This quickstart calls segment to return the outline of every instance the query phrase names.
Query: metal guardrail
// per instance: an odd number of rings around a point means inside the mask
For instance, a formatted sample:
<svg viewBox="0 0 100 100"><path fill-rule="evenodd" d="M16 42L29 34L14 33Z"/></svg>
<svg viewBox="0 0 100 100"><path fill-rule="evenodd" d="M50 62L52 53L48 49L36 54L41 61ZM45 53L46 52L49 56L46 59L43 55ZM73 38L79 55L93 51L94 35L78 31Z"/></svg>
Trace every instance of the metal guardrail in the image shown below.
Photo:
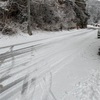
<svg viewBox="0 0 100 100"><path fill-rule="evenodd" d="M56 60L55 56L53 55L58 55L57 57L59 58L59 54L60 54L61 50L65 48L58 49L60 50L57 51L53 49L56 47L52 48L51 47L51 45L55 44L53 42L56 38L55 45L57 41L63 37L64 39L65 35L62 36L60 36L54 38L53 40L53 36L51 41L51 38L47 38L35 41L29 41L29 42L12 45L11 45L4 47L0 48L1 53L0 54L0 100L32 100L28 98L32 97L26 97L25 95L28 91L29 86L31 92L34 91L34 87L35 87L39 84L35 84L37 83L44 77L46 73L50 72L50 71L53 67L54 66L58 64L66 58L64 58L61 60L56 61L57 59ZM50 48L46 48L49 49L49 52L48 52L44 50L46 46L50 46ZM49 66L51 67L46 68L46 65L47 67L49 63L55 63L56 64ZM50 60L48 64L45 60L47 59L51 59ZM29 94L31 95L33 93L29 93L28 96ZM53 56L54 56L54 58L52 58ZM51 94L53 95L52 92ZM42 54L41 52L42 50Z"/></svg>

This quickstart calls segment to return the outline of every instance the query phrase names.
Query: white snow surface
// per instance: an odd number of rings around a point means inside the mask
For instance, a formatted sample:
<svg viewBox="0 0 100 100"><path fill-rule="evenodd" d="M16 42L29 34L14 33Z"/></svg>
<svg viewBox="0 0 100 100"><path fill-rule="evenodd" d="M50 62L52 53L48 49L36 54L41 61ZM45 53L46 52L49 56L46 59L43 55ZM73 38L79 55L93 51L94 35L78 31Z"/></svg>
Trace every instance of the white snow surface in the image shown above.
<svg viewBox="0 0 100 100"><path fill-rule="evenodd" d="M35 47L35 51L31 52L31 54L29 53L19 56L19 58L16 57L12 58L11 62L5 62L4 59L0 61L0 77L1 79L5 77L6 76L10 75L13 77L8 78L0 83L1 84L5 87L12 83L14 81L18 79L23 76L26 76L24 80L25 81L20 82L16 85L0 94L0 100L96 100L100 100L100 58L98 55L98 50L100 46L100 41L97 37L97 30L89 29L81 29L79 30L64 31L56 32L42 32L44 31L38 32L33 32L34 36L29 36L21 33L15 36L10 37L1 35L0 42L0 56L1 56L10 51L11 47L13 47L13 51L17 50L33 45L40 45ZM27 83L28 82L28 87L22 95L21 92L23 88L23 83ZM34 82L32 83L29 82L32 78ZM18 92L13 92L17 87ZM20 64L23 62L28 62L25 64ZM30 41L34 41L32 42L30 44ZM33 67L28 67L28 66L32 66ZM9 98L6 96L7 94ZM3 97L7 98L3 99ZM18 66L20 67L15 67Z"/></svg>
<svg viewBox="0 0 100 100"><path fill-rule="evenodd" d="M91 25L87 25L87 28L90 29L99 29L100 27Z"/></svg>

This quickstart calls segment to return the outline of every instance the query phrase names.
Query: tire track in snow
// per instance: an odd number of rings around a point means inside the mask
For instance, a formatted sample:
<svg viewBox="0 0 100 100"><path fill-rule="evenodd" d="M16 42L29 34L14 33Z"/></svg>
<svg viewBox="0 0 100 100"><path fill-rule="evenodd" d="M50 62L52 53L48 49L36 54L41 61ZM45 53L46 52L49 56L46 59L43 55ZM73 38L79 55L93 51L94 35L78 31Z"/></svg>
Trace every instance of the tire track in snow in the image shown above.
<svg viewBox="0 0 100 100"><path fill-rule="evenodd" d="M3 88L4 90L1 91L2 92L2 91L6 91L7 89L10 89L12 87L12 84L13 84L13 86L19 83L19 81L16 82L15 80L15 83L13 83L9 85L5 89ZM77 52L77 50L67 57L68 57L74 54ZM52 69L46 69L46 71L45 71L46 73ZM74 35L72 35L74 39L75 39ZM88 37L83 35L84 37ZM90 34L87 35L90 36ZM41 74L39 76L41 76L42 77ZM88 33L90 33L90 31ZM63 37L66 38L66 37ZM68 42L66 41L66 42ZM63 59L62 60L63 61ZM49 70L47 71L47 70ZM81 33L82 34L82 33ZM86 34L85 34L86 35ZM54 38L55 39L55 38ZM63 38L62 39L63 39ZM55 41L54 41L55 42ZM67 59L67 58L66 59ZM52 67L53 67L53 66ZM56 68L55 68L56 69ZM43 73L43 72L42 72ZM44 75L44 74L43 74ZM17 83L18 82L18 83ZM5 100L5 99L4 100Z"/></svg>

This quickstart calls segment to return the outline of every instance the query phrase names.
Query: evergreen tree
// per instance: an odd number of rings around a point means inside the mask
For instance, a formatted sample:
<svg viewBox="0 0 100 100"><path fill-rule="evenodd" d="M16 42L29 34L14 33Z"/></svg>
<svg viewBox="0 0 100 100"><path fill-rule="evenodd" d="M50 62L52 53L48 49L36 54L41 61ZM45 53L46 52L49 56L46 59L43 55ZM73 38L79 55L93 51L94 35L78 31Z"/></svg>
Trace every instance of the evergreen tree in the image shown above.
<svg viewBox="0 0 100 100"><path fill-rule="evenodd" d="M86 2L83 0L75 0L75 5L74 9L76 13L76 18L78 18L77 21L77 25L81 28L86 28L87 27L87 23L89 16L86 10Z"/></svg>

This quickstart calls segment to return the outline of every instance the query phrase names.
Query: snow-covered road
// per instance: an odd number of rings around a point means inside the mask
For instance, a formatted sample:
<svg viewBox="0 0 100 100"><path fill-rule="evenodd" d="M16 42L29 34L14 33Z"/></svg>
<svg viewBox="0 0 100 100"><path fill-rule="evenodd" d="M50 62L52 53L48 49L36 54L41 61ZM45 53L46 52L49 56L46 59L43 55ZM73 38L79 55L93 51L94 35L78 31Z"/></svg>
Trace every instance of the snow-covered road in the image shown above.
<svg viewBox="0 0 100 100"><path fill-rule="evenodd" d="M70 61L70 62L65 64L63 68L57 72L53 78L54 85L53 85L52 89L54 92L57 98L57 100L99 100L100 96L100 91L99 89L98 93L95 87L95 84L91 82L92 81L99 81L100 83L100 79L97 80L96 79L97 77L95 75L96 74L100 74L99 72L100 68L99 69L100 63L100 57L96 54L98 53L98 49L100 46L100 40L95 39L97 38L96 30L94 33L94 31L89 33L87 34L83 34L75 36L77 37L72 38L72 41L70 38L70 47L69 45L67 49L65 49L69 52L67 53L72 55L65 61L71 60ZM96 90L96 98L95 95L93 97L93 94L91 88L90 90L86 89L84 91L84 87L87 88L89 88L94 87L94 95L95 93ZM94 75L96 77L94 77L95 79L93 80L90 79L93 78ZM99 88L100 85L97 85L97 89L98 87ZM98 76L99 78L100 78L100 76ZM89 80L90 80L90 82L88 81ZM97 70L98 72L96 72ZM84 85L85 83L85 87ZM63 64L62 65L63 67Z"/></svg>
<svg viewBox="0 0 100 100"><path fill-rule="evenodd" d="M100 40L97 40L97 30L89 29L85 29L81 30L75 30L67 32L65 31L57 33L57 32L49 34L42 34L36 35L30 38L31 37L23 37L17 38L15 37L8 39L8 37L1 39L1 41L0 42L4 41L4 44L0 43L0 87L0 100L100 100L97 98L100 98L100 93L93 89L95 83L89 82L92 81L96 81L94 80L98 77L95 76L100 73L98 72L100 64L99 62L100 58L97 54L100 42ZM88 90L84 89L84 87L89 88ZM13 41L16 39L17 43ZM97 88L100 85L96 85ZM96 95L93 91L96 91ZM92 98L91 97L92 94L94 94ZM7 40L5 43L5 39ZM22 41L24 42L20 42L20 40ZM93 79L90 78L92 77ZM83 85L86 84L85 86Z"/></svg>

